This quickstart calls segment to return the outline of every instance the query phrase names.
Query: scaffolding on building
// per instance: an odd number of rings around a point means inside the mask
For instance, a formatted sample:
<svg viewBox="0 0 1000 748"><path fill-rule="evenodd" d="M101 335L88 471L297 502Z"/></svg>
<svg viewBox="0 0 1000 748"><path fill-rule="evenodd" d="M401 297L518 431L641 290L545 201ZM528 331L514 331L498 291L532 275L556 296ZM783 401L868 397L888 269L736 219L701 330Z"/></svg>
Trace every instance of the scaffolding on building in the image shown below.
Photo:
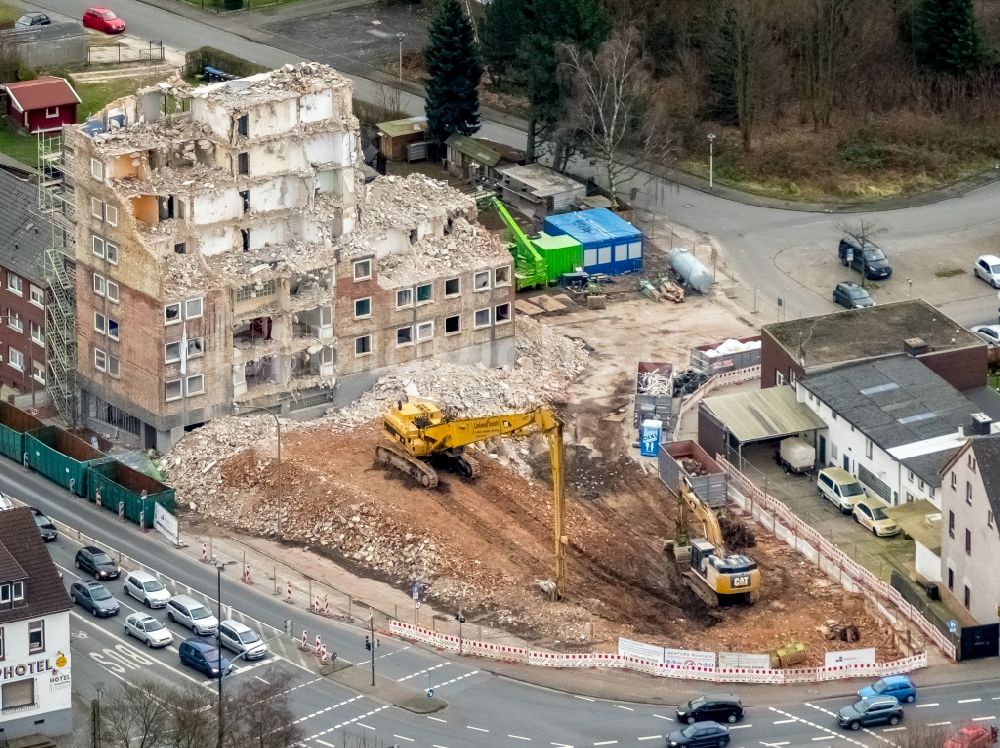
<svg viewBox="0 0 1000 748"><path fill-rule="evenodd" d="M71 154L64 149L61 131L38 132L37 150L38 156L38 211L51 225L51 240L44 256L44 273L48 288L45 319L45 334L47 358L47 388L52 401L62 418L71 425L76 425L78 418L77 391L76 320L74 227L75 221L75 207L65 171L70 164Z"/></svg>

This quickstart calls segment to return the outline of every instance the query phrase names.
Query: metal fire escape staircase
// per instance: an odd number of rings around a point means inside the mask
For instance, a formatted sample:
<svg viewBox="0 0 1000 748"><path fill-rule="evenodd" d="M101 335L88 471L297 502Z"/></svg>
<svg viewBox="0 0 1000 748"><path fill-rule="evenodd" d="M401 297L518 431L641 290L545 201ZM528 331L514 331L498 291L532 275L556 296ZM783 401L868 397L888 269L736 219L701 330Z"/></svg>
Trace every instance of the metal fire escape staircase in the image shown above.
<svg viewBox="0 0 1000 748"><path fill-rule="evenodd" d="M70 166L68 154L64 152L61 131L38 133L38 211L51 225L51 240L44 256L44 273L48 288L45 323L45 337L47 349L47 390L61 417L68 423L76 425L77 419L77 383L75 271L74 231L75 209L72 192L67 194L65 170Z"/></svg>

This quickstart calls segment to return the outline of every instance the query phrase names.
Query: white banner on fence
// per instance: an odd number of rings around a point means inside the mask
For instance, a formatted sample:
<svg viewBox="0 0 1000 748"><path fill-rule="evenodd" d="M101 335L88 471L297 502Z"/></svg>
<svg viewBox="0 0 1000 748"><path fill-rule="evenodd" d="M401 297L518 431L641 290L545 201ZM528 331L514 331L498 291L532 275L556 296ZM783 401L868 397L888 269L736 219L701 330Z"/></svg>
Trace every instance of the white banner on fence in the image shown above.
<svg viewBox="0 0 1000 748"><path fill-rule="evenodd" d="M623 638L619 638L618 647L618 654L621 656L633 657L653 662L660 664L664 664L664 648L660 646Z"/></svg>
<svg viewBox="0 0 1000 748"><path fill-rule="evenodd" d="M875 648L826 652L824 666L828 667L848 665L873 665L876 661L876 652Z"/></svg>
<svg viewBox="0 0 1000 748"><path fill-rule="evenodd" d="M766 669L770 669L770 656L767 654L745 653L737 652L718 652L718 668L735 668Z"/></svg>
<svg viewBox="0 0 1000 748"><path fill-rule="evenodd" d="M178 526L176 518L169 512L158 502L154 502L154 527L169 540L176 545L179 545L178 534Z"/></svg>
<svg viewBox="0 0 1000 748"><path fill-rule="evenodd" d="M714 668L716 665L716 653L712 652L692 650L685 650L664 648L663 652L664 664L671 665L677 665L687 667L705 667Z"/></svg>

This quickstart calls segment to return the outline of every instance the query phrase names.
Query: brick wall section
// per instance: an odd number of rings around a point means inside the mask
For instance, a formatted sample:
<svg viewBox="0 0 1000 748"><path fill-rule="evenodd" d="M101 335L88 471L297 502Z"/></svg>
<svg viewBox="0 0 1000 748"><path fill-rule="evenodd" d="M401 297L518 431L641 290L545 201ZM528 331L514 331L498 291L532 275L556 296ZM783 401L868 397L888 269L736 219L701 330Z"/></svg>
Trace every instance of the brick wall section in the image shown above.
<svg viewBox="0 0 1000 748"><path fill-rule="evenodd" d="M353 277L353 265L360 257L340 261L336 267L336 292L334 304L334 333L339 342L337 366L338 373L346 375L431 357L514 335L513 313L514 291L510 283L497 287L493 282L497 268L508 268L506 264L461 272L451 276L385 289L378 285L376 266L371 280L355 281ZM397 309L397 289L412 289L415 300L416 287L430 282L432 289L432 300ZM355 355L355 341L359 336L372 335L371 354ZM355 301L370 297L371 317L355 319ZM475 273L489 271L491 281L489 290L473 291ZM429 321L434 323L433 337L423 341L416 340L417 325ZM397 345L397 330L406 327L413 327L413 344ZM491 323L475 330L475 311L489 308ZM509 304L510 320L497 325L495 319L495 307ZM446 298L446 281L450 278L459 278L459 294ZM455 333L446 333L446 321L455 316L460 318L460 330Z"/></svg>
<svg viewBox="0 0 1000 748"><path fill-rule="evenodd" d="M988 363L988 350L986 344L974 347L927 354L918 357L919 361L947 381L954 387L960 391L987 385Z"/></svg>
<svg viewBox="0 0 1000 748"><path fill-rule="evenodd" d="M44 373L45 357L45 348L31 340L31 323L37 325L44 332L44 306L39 306L31 302L31 286L41 290L43 286L20 276L4 267L0 267L0 315L19 314L21 319L22 327L21 333L11 327L7 318L0 319L0 383L13 387L24 393L43 390L45 385L32 378L32 362L37 361L42 364ZM11 366L10 347L23 354L23 365L20 370ZM21 278L21 295L9 289L11 275Z"/></svg>
<svg viewBox="0 0 1000 748"><path fill-rule="evenodd" d="M769 388L777 385L776 374L781 373L786 383L790 381L791 371L795 373L795 378L800 378L803 374L803 370L788 353L771 335L765 328L761 332L761 389Z"/></svg>

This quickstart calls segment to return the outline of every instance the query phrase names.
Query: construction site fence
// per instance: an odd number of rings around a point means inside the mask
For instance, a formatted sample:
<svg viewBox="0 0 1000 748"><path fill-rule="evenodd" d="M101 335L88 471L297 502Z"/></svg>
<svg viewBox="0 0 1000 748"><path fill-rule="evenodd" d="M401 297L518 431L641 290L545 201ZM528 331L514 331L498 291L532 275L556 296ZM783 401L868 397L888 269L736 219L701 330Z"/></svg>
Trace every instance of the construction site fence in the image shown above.
<svg viewBox="0 0 1000 748"><path fill-rule="evenodd" d="M753 519L778 538L782 540L850 592L860 592L874 600L880 613L894 622L900 613L952 660L956 660L956 647L954 642L932 622L925 618L917 608L906 601L897 590L850 557L811 526L800 519L782 502L766 493L721 455L716 455L716 462L729 476L730 498Z"/></svg>
<svg viewBox="0 0 1000 748"><path fill-rule="evenodd" d="M710 392L716 388L755 380L761 377L761 366L759 365L715 374L711 376L696 390L683 400L679 408L673 432L672 438L676 440L680 431L683 417L691 410L697 407L703 398Z"/></svg>
<svg viewBox="0 0 1000 748"><path fill-rule="evenodd" d="M531 650L524 647L512 647L465 639L394 620L389 627L389 633L404 639L462 655L483 657L506 662L546 667L573 668L614 668L647 674L651 676L722 683L780 684L812 683L860 677L879 677L910 672L927 666L927 656L925 652L891 662L868 664L855 664L813 668L767 669L668 664L659 663L639 658L604 652L564 653Z"/></svg>

